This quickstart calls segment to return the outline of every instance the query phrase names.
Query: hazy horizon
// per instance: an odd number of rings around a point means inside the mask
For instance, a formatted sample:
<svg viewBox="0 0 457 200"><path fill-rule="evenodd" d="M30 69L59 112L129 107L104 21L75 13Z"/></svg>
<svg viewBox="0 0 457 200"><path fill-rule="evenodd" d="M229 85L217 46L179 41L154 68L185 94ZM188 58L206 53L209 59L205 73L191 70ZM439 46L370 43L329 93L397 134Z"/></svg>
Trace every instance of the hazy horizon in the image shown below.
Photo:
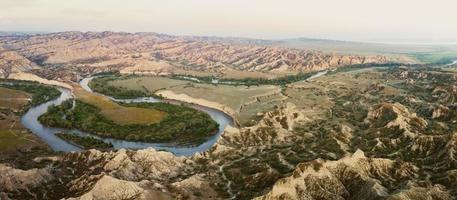
<svg viewBox="0 0 457 200"><path fill-rule="evenodd" d="M457 6L457 2L452 0L422 1L405 0L401 1L390 0L382 1L352 0L344 1L320 0L307 0L303 1L293 0L278 1L266 0L258 0L244 1L240 0L222 1L201 0L189 1L178 0L160 1L132 0L127 2L118 0L91 0L69 1L47 0L0 0L0 31L35 32L90 31L139 32L152 32L176 35L212 36L223 37L240 37L260 39L274 39L305 38L363 42L389 43L396 44L457 44L457 14L454 10Z"/></svg>

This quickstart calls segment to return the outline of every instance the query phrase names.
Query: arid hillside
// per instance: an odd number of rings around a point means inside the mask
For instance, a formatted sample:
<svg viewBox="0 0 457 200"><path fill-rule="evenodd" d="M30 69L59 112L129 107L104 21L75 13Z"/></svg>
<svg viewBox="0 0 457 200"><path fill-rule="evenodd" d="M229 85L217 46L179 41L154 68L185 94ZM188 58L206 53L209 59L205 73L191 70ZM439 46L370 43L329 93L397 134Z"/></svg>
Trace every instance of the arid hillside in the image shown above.
<svg viewBox="0 0 457 200"><path fill-rule="evenodd" d="M0 198L5 199L257 199L262 200L285 199L393 199L397 200L422 199L452 200L457 196L457 160L455 154L457 150L457 114L456 110L457 90L457 74L449 69L394 67L348 70L343 68L311 80L296 82L286 85L282 91L283 98L272 110L260 113L256 122L244 127L227 127L214 146L208 150L190 157L178 157L170 153L152 149L111 151L105 152L95 150L61 154L56 156L35 158L27 169L14 164L0 164ZM264 104L265 100L261 98L256 104ZM196 90L193 86L187 90Z"/></svg>
<svg viewBox="0 0 457 200"><path fill-rule="evenodd" d="M240 71L259 72L277 74L287 74L320 70L354 64L377 63L385 63L389 61L385 56L367 56L341 55L304 50L276 47L269 47L240 42L229 38L225 40L222 38L217 40L204 37L184 37L150 33L140 33L86 32L63 32L31 36L5 37L0 37L0 45L5 49L16 53L26 58L33 63L41 66L53 73L43 73L50 76L67 71L66 75L76 72L83 74L113 70L121 70L125 73L139 73L158 74L181 73L192 71L204 71L214 74L223 75L228 71ZM2 71L15 66L10 63L2 63L1 67ZM30 69L21 67L21 71ZM70 75L63 78L75 78Z"/></svg>

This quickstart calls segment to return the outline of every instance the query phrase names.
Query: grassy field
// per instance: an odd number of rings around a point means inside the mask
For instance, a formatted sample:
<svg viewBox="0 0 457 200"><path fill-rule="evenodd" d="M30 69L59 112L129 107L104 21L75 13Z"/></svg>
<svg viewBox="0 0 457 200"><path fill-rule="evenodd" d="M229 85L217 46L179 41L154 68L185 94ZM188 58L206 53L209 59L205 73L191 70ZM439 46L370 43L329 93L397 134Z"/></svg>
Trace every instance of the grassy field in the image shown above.
<svg viewBox="0 0 457 200"><path fill-rule="evenodd" d="M14 111L18 111L26 105L31 97L31 95L25 92L10 89L6 88L0 87L0 108L6 108L11 109Z"/></svg>
<svg viewBox="0 0 457 200"><path fill-rule="evenodd" d="M18 131L14 130L0 130L0 151L7 151L19 149L23 148L23 147L35 145L40 143L36 137L31 134L27 133L22 133Z"/></svg>
<svg viewBox="0 0 457 200"><path fill-rule="evenodd" d="M253 86L249 87L245 86L212 85L208 84L187 84L174 87L169 89L178 94L185 94L191 97L198 98L202 98L206 100L219 103L223 105L227 106L235 112L235 116L240 123L243 124L249 123L257 114L257 113L267 111L273 109L274 104L278 104L281 98L280 89L278 86Z"/></svg>
<svg viewBox="0 0 457 200"><path fill-rule="evenodd" d="M254 86L241 86L219 85L194 83L189 81L172 79L163 77L145 76L139 76L141 77L121 78L121 79L107 82L109 85L130 90L139 90L149 94L153 93L159 90L170 90L177 94L185 94L194 98L199 98L224 105L230 108L235 114L238 121L242 124L248 123L253 118L260 112L273 109L274 105L278 104L284 96L281 95L279 86L268 85Z"/></svg>
<svg viewBox="0 0 457 200"><path fill-rule="evenodd" d="M23 109L25 110L30 107L38 105L46 102L53 99L57 98L61 93L59 90L54 87L36 83L28 81L10 80L0 80L0 86L4 88L7 88L12 90L25 92L31 95L31 99L27 106Z"/></svg>
<svg viewBox="0 0 457 200"><path fill-rule="evenodd" d="M5 88L0 87L0 151L0 155L5 155L1 153L9 152L12 153L19 149L26 149L38 146L43 147L45 146L37 137L32 134L28 133L21 124L19 116L16 112L22 110L26 106L27 106L32 95L28 93L22 91Z"/></svg>
<svg viewBox="0 0 457 200"><path fill-rule="evenodd" d="M242 71L231 69L227 69L223 74L223 78L234 79L256 78L272 79L287 75L293 75L297 73L295 72L290 72L272 73L258 72Z"/></svg>
<svg viewBox="0 0 457 200"><path fill-rule="evenodd" d="M166 113L158 110L145 108L129 107L122 106L116 103L105 97L88 92L76 85L74 87L74 92L77 99L87 103L95 106L101 109L101 114L108 119L112 121L123 125L128 124L151 124L159 122L165 117Z"/></svg>
<svg viewBox="0 0 457 200"><path fill-rule="evenodd" d="M171 79L163 77L157 77L142 76L138 77L134 77L126 79L122 79L114 81L109 82L109 85L130 90L140 90L144 92L149 94L161 89L171 88L177 86L181 85L185 85L188 81L177 80L175 79Z"/></svg>
<svg viewBox="0 0 457 200"><path fill-rule="evenodd" d="M0 115L0 152L7 151L13 151L25 147L29 147L35 145L40 144L39 140L33 135L28 133L23 133L24 129L21 125L19 121L19 116L18 116L10 111L14 112L22 110L28 103L31 96L32 95L25 92L0 87L0 108L2 108Z"/></svg>
<svg viewBox="0 0 457 200"><path fill-rule="evenodd" d="M143 76L120 77L104 84L127 90L141 91L147 94L151 94L155 92L171 91L177 95L185 95L195 99L201 99L220 104L229 109L238 122L242 125L249 125L254 123L258 118L259 114L273 110L275 106L281 105L284 102L289 102L304 110L309 114L316 117L322 117L330 112L333 105L331 98L336 98L333 94L345 95L361 88L375 87L376 84L384 88L381 92L385 95L392 95L398 93L398 90L384 83L379 82L381 74L378 70L385 69L381 67L371 68L355 69L326 75L310 81L299 81L282 86L269 85L249 86L220 85L203 83L197 83L189 81L172 79L163 77Z"/></svg>

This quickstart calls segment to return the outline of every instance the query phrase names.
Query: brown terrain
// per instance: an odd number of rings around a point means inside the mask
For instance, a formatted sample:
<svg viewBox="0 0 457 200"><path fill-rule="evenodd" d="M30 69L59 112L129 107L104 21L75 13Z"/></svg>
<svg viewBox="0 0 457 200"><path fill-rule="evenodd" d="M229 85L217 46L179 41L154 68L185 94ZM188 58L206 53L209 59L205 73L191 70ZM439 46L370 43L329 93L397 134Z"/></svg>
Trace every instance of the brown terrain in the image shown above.
<svg viewBox="0 0 457 200"><path fill-rule="evenodd" d="M0 38L0 44L3 48L2 59L0 67L2 77L6 77L12 72L25 72L32 71L52 79L76 80L81 75L105 71L118 70L124 73L164 74L177 73L190 73L194 71L203 71L218 75L233 74L237 71L259 72L278 75L321 70L355 64L376 63L387 63L389 59L383 56L368 56L340 55L287 48L260 46L240 43L229 40L211 40L200 37L189 37L173 36L151 33L142 33L86 32L64 32L41 35L16 37L6 37ZM42 68L36 68L36 64L42 66Z"/></svg>
<svg viewBox="0 0 457 200"><path fill-rule="evenodd" d="M94 150L77 153L69 153L54 157L44 157L35 159L37 163L50 162L52 167L39 167L31 169L18 169L5 164L0 165L0 184L5 187L0 195L14 199L233 199L393 199L398 200L421 199L454 199L457 194L456 186L457 116L456 110L457 90L457 75L453 72L422 69L397 68L393 69L371 69L337 73L317 78L307 82L299 82L288 85L284 92L287 98L272 111L264 113L258 124L242 128L228 127L212 149L189 158L177 157L170 153L157 151L151 148L142 150L124 150L105 152Z"/></svg>
<svg viewBox="0 0 457 200"><path fill-rule="evenodd" d="M271 111L259 113L259 120L254 124L242 127L227 127L214 146L210 149L190 157L179 157L170 153L152 149L106 151L90 150L82 152L64 153L49 157L40 156L32 160L36 166L24 168L8 163L0 163L0 199L60 199L85 200L108 199L119 200L172 199L235 199L282 200L303 199L311 200L330 199L451 200L457 197L457 72L435 68L413 68L397 66L390 68L374 68L334 71L311 80L292 83L282 86L281 91L282 98ZM206 71L222 75L227 70L234 70L266 73L305 72L338 67L351 64L388 62L387 58L380 56L342 56L290 49L256 46L248 44L227 44L223 41L206 41L201 38L181 37L144 33L133 34L123 33L90 33L68 32L28 37L8 38L1 41L5 47L41 67L20 69L53 79L71 80L90 73L114 70L126 70L125 73L138 72L156 74L183 71Z"/></svg>

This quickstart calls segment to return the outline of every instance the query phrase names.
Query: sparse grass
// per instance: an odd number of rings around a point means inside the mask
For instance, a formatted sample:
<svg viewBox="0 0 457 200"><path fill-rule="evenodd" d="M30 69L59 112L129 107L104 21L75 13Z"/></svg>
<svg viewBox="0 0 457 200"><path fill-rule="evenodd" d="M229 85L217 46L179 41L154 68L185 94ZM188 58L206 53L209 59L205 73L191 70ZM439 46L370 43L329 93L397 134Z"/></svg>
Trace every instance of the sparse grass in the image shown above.
<svg viewBox="0 0 457 200"><path fill-rule="evenodd" d="M31 97L31 95L25 92L10 89L6 88L0 87L0 108L8 108L14 110L12 111L17 111L21 110L24 106L26 106L29 101Z"/></svg>
<svg viewBox="0 0 457 200"><path fill-rule="evenodd" d="M236 111L240 109L242 106L255 103L260 103L258 98L265 96L271 95L278 94L280 91L278 86L253 86L249 87L245 86L235 86L221 85L199 84L190 84L188 85L182 85L169 89L174 92L180 94L185 94L192 97L197 98L203 98L210 101L219 103L227 106ZM266 101L269 99L263 99Z"/></svg>
<svg viewBox="0 0 457 200"><path fill-rule="evenodd" d="M184 85L188 82L186 81L171 79L163 77L143 76L138 76L134 77L112 81L109 82L109 85L117 87L124 88L128 90L139 90L149 94L154 92L160 89L174 87L180 85Z"/></svg>
<svg viewBox="0 0 457 200"><path fill-rule="evenodd" d="M122 106L112 101L106 97L94 94L86 91L80 87L75 85L74 90L77 99L87 103L95 106L101 110L101 114L108 119L112 121L123 125L130 124L151 124L160 122L166 115L166 113L155 109L144 108L130 107Z"/></svg>
<svg viewBox="0 0 457 200"><path fill-rule="evenodd" d="M254 78L258 78L271 79L280 77L281 74L268 73L262 72L256 72L242 71L231 69L227 69L224 73L223 78L232 79L237 79ZM288 73L282 74L282 76L289 75L293 75L296 73L292 72L290 72Z"/></svg>
<svg viewBox="0 0 457 200"><path fill-rule="evenodd" d="M33 135L26 133L22 133L18 131L14 130L0 130L0 152L2 151L6 151L19 149L28 146L36 145L40 143L39 142Z"/></svg>
<svg viewBox="0 0 457 200"><path fill-rule="evenodd" d="M415 53L410 54L411 56L416 58L422 62L427 63L446 64L450 63L455 60L457 59L457 52L455 51L439 51L435 52L417 53Z"/></svg>
<svg viewBox="0 0 457 200"><path fill-rule="evenodd" d="M280 87L271 85L253 86L243 86L217 85L201 83L196 83L188 81L172 79L163 77L149 76L132 76L129 78L120 78L117 80L106 82L111 86L119 87L128 90L132 90L141 91L148 94L152 94L157 91L162 89L172 91L178 94L185 94L194 98L199 98L218 103L226 106L235 112L235 117L241 124L245 124L254 118L258 113L270 110L284 98L280 93Z"/></svg>
<svg viewBox="0 0 457 200"><path fill-rule="evenodd" d="M61 92L55 88L50 86L48 86L34 82L27 81L11 80L0 80L0 86L10 89L14 90L21 91L28 93L32 95L32 99L27 106L35 106L46 102L52 99L54 99L60 96ZM26 107L23 109L25 110L28 108Z"/></svg>

